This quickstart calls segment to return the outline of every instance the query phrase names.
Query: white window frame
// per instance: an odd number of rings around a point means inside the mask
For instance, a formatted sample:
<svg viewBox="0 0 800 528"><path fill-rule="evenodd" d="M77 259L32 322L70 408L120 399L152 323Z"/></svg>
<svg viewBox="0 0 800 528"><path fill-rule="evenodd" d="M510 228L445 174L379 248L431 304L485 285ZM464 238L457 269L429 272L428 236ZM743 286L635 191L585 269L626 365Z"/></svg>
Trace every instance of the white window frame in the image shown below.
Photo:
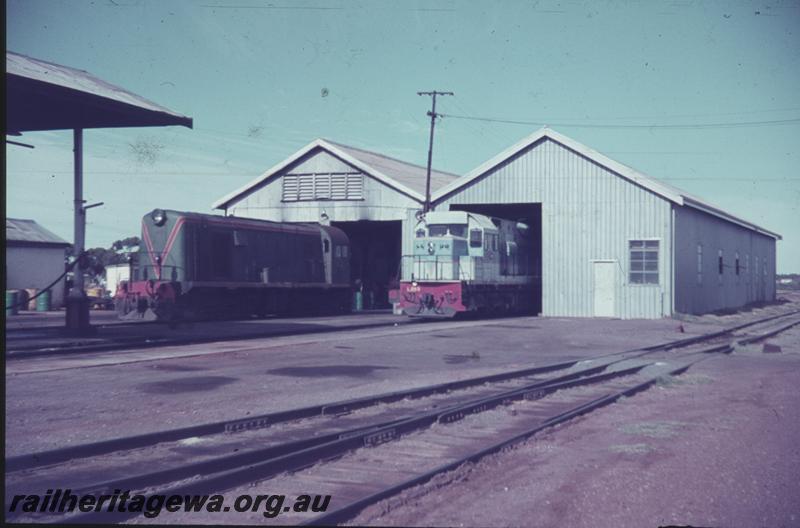
<svg viewBox="0 0 800 528"><path fill-rule="evenodd" d="M660 286L661 262L661 239L655 238L636 238L628 240L627 249L627 262L628 266L627 275L627 281L629 285L648 287ZM638 251L643 253L643 259L633 259L632 251ZM645 269L648 262L655 262L656 270L649 270ZM631 280L634 274L640 274L642 281L637 281ZM655 253L656 259L650 259L646 257L648 253ZM634 262L642 264L641 269L634 270ZM632 247L636 243L640 243L642 247ZM655 277L655 283L646 279ZM647 243L655 243L655 248L651 245L649 248Z"/></svg>

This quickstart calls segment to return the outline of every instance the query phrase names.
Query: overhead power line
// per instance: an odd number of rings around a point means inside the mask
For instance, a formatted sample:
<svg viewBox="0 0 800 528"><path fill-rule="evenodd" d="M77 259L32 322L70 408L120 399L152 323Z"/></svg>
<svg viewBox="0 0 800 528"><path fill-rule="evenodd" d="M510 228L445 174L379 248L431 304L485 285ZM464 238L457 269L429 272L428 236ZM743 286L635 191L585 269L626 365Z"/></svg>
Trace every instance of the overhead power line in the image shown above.
<svg viewBox="0 0 800 528"><path fill-rule="evenodd" d="M572 123L555 123L542 120L520 120L484 117L450 114L439 114L441 117L495 123L523 125L550 126L585 128L652 129L700 129L731 128L795 124L800 123L800 118L795 118L779 120L752 121L744 122L710 123L660 124L608 124Z"/></svg>

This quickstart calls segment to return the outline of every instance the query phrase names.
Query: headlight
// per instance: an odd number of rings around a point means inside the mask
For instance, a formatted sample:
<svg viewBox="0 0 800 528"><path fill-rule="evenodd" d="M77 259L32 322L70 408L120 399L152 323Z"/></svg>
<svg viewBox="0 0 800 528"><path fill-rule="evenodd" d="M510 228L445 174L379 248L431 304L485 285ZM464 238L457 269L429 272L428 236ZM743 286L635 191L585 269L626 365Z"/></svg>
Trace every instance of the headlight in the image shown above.
<svg viewBox="0 0 800 528"><path fill-rule="evenodd" d="M165 211L161 209L155 209L151 214L151 219L153 220L154 224L158 226L162 226L166 222L167 216Z"/></svg>

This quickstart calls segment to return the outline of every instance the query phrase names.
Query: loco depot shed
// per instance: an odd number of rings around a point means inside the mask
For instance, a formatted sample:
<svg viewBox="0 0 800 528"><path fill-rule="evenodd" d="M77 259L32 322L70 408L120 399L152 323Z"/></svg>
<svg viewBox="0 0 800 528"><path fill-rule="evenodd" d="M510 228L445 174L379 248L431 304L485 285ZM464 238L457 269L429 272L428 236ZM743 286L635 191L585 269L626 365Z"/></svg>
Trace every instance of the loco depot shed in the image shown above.
<svg viewBox="0 0 800 528"><path fill-rule="evenodd" d="M534 302L543 316L658 318L678 312L698 314L775 299L776 241L782 237L645 175L548 128L542 128L462 177L438 171L432 171L432 204L436 211L461 210L527 222L538 281ZM418 215L424 202L425 169L378 154L317 139L252 182L217 201L213 206L238 216L290 222L329 222L346 230L354 245L353 280L360 279L381 298L398 273L410 280L410 266L402 266L402 256L410 254Z"/></svg>
<svg viewBox="0 0 800 528"><path fill-rule="evenodd" d="M225 210L229 215L283 222L318 222L335 226L345 231L351 242L351 280L363 283L369 306L388 306L388 290L399 278L402 254L410 254L414 227L417 222L415 215L421 210L425 199L426 168L398 160L376 153L322 139L316 139L251 182L214 203L212 207ZM431 171L432 189L456 180L459 176L439 171Z"/></svg>

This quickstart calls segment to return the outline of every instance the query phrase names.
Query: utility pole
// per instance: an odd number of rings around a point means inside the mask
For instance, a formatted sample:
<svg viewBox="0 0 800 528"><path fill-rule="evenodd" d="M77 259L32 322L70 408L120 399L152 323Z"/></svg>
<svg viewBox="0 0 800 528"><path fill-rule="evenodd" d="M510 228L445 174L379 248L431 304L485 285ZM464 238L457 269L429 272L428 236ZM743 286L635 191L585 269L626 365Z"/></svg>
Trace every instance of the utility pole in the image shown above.
<svg viewBox="0 0 800 528"><path fill-rule="evenodd" d="M433 90L435 91L423 92L418 92L419 96L427 95L428 96L432 96L432 110L426 114L431 117L430 137L429 144L427 168L426 189L425 200L423 212L426 213L430 210L430 182L431 176L432 154L435 120L440 114L436 114L436 99L437 95L448 95L453 96L454 92L444 92Z"/></svg>

